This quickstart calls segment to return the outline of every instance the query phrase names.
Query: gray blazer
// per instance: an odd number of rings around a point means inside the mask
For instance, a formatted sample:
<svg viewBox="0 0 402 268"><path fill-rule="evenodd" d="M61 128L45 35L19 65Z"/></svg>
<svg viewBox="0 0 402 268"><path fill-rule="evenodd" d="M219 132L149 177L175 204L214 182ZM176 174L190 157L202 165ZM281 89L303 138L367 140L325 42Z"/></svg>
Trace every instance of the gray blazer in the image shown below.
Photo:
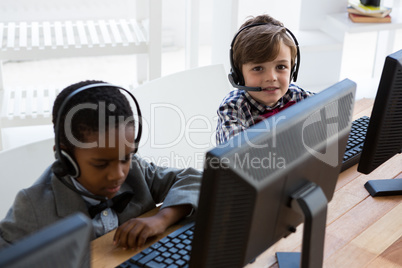
<svg viewBox="0 0 402 268"><path fill-rule="evenodd" d="M81 196L77 193L67 188L52 172L49 166L38 180L31 187L19 191L12 206L5 217L0 223L0 248L8 245L36 231L69 215L79 211L89 216L86 204ZM131 218L136 217L156 207L156 204L163 202L162 208L176 205L189 204L196 208L198 204L198 198L202 175L201 172L191 168L185 169L179 169L160 167L149 163L134 155L132 166L125 182L117 194L129 190L133 191L135 195L126 208L122 213L118 213L119 225ZM92 239L96 238L94 233Z"/></svg>

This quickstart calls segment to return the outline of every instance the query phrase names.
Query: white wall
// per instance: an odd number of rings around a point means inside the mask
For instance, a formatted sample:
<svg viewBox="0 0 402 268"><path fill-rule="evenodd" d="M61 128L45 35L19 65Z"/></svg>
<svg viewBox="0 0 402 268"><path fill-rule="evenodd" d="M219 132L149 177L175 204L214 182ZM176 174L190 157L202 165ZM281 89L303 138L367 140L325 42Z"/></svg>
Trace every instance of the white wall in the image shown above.
<svg viewBox="0 0 402 268"><path fill-rule="evenodd" d="M238 18L235 27L236 29L246 20L248 16L254 16L262 14L268 14L283 22L289 29L294 29L298 28L300 0L283 0L279 1L271 0L238 0ZM186 0L162 0L163 10L163 39L166 49L169 44L172 45L172 38L174 41L174 46L179 47L184 47L185 37L185 4ZM200 7L199 11L200 15L200 28L199 39L200 45L209 45L212 43L213 19L213 14L214 0L202 0L200 3ZM292 5L292 9L288 7Z"/></svg>

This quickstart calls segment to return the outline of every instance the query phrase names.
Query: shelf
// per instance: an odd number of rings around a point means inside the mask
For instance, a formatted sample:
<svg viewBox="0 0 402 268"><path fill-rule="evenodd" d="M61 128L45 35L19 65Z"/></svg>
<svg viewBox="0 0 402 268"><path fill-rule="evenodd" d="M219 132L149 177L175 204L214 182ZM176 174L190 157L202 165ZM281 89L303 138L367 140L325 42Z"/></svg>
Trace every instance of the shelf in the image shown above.
<svg viewBox="0 0 402 268"><path fill-rule="evenodd" d="M391 13L392 20L391 23L355 23L350 20L347 12L331 14L327 15L325 22L321 29L335 38L340 41L344 40L345 33L358 33L367 32L384 31L402 29L402 9L395 8Z"/></svg>

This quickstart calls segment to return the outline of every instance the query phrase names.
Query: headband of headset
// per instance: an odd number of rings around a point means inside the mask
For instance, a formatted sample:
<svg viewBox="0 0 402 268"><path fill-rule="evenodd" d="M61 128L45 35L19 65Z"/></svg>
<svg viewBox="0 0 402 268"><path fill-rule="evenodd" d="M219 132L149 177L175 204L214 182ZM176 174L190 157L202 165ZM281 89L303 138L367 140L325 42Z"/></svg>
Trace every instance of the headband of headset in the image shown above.
<svg viewBox="0 0 402 268"><path fill-rule="evenodd" d="M58 112L57 117L55 123L55 153L56 161L52 166L52 170L55 175L59 178L69 175L73 177L78 177L80 173L78 166L72 157L68 153L61 149L60 142L60 129L61 119L65 109L69 101L76 95L85 90L93 88L104 87L113 87L124 91L131 97L134 102L136 106L138 121L138 128L137 135L134 142L134 153L137 152L142 133L142 118L140 108L138 103L132 93L125 89L121 87L114 85L106 83L96 83L83 86L75 90L66 97L63 101ZM61 181L64 183L64 180Z"/></svg>
<svg viewBox="0 0 402 268"><path fill-rule="evenodd" d="M265 25L272 25L272 23L257 23L253 24L247 25L240 29L236 34L233 39L231 43L230 50L230 59L231 69L229 75L229 80L233 86L242 89L253 91L260 91L262 88L245 87L244 78L241 71L235 66L233 56L233 47L236 39L239 34L246 29L258 26ZM296 46L297 52L295 63L291 70L290 81L297 81L298 72L300 64L300 54L299 45L297 40L295 36L289 29L285 28L287 33L291 36Z"/></svg>

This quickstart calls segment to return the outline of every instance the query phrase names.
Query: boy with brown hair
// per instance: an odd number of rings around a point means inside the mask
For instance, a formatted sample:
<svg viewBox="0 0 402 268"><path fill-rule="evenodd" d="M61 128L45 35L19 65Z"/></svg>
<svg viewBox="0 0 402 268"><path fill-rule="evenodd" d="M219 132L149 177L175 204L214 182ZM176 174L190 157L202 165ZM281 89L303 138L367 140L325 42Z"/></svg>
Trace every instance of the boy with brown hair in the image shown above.
<svg viewBox="0 0 402 268"><path fill-rule="evenodd" d="M239 133L264 119L314 94L290 83L296 81L300 60L300 55L296 38L281 22L268 15L261 15L249 19L242 25L232 41L230 53L231 69L229 80L237 90L231 91L224 99L218 109L218 121L216 131L216 138L217 144L223 143Z"/></svg>

